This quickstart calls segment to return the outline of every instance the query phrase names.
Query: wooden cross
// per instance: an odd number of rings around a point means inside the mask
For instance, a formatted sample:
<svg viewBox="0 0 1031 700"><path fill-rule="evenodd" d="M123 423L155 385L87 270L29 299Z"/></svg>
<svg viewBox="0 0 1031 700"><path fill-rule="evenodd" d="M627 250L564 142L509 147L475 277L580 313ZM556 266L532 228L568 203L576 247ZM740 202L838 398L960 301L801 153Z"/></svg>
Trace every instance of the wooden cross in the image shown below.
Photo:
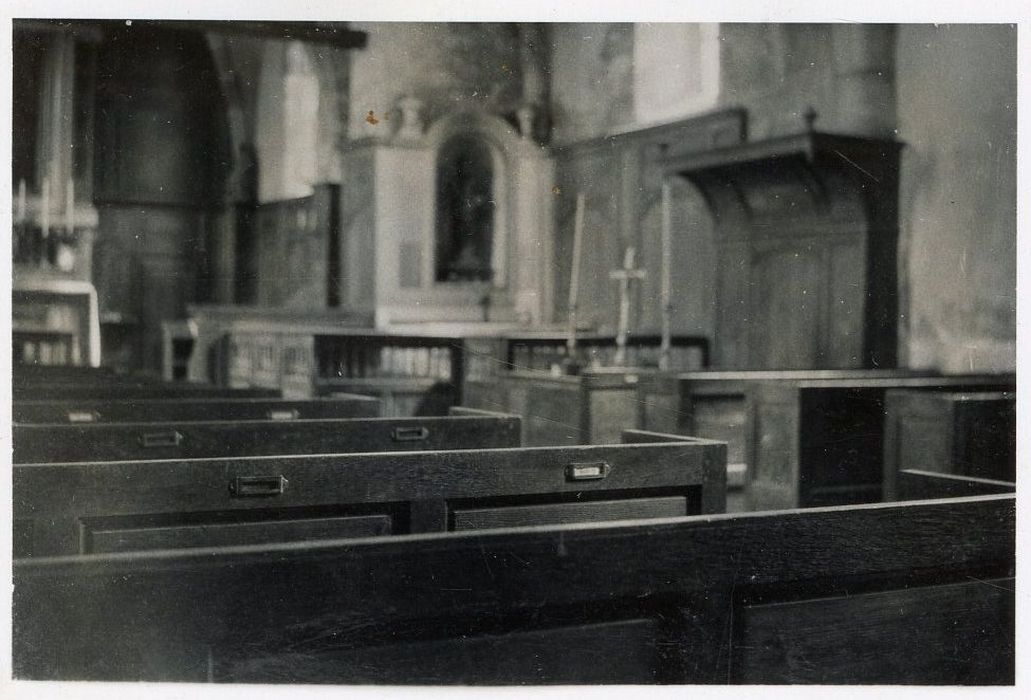
<svg viewBox="0 0 1031 700"><path fill-rule="evenodd" d="M626 364L626 347L629 325L630 303L630 286L632 281L644 279L646 275L646 270L634 268L635 252L634 246L629 246L625 252L622 268L610 272L610 278L619 282L619 291L620 299L619 316L614 364L620 366Z"/></svg>

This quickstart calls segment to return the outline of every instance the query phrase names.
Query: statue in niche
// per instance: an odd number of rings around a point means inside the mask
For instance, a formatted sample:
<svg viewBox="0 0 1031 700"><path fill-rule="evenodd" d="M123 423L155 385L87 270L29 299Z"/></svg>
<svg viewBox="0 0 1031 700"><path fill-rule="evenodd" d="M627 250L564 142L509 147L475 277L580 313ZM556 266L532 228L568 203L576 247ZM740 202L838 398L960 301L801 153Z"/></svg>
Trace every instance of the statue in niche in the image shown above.
<svg viewBox="0 0 1031 700"><path fill-rule="evenodd" d="M466 136L459 136L450 140L441 148L437 168L437 204L435 278L437 282L465 282L490 281L494 275L491 264L495 211L493 167L489 148L481 140Z"/></svg>

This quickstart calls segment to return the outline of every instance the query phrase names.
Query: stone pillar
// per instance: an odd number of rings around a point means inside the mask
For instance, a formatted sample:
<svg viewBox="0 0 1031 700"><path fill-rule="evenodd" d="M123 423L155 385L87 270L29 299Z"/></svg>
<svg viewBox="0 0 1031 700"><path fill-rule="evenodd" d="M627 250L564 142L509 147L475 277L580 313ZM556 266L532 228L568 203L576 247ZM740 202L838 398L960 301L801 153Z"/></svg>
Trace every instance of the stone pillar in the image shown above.
<svg viewBox="0 0 1031 700"><path fill-rule="evenodd" d="M841 131L858 135L877 136L893 136L896 125L895 76L895 26L887 24L843 24L833 25L834 55L834 67L836 83L836 96L841 123Z"/></svg>

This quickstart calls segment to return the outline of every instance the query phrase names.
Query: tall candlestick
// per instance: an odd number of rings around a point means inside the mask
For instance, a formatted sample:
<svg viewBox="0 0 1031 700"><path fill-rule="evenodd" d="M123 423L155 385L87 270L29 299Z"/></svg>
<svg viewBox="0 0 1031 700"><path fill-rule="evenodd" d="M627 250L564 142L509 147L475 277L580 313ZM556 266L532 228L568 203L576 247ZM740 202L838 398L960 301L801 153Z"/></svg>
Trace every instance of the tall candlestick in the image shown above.
<svg viewBox="0 0 1031 700"><path fill-rule="evenodd" d="M50 219L50 183L48 178L44 178L42 186L41 217L42 238L46 239L49 235Z"/></svg>
<svg viewBox="0 0 1031 700"><path fill-rule="evenodd" d="M570 282L568 306L568 326L567 353L568 359L572 361L576 346L576 330L578 303L579 282L584 222L585 196L581 191L577 196L575 213L571 276Z"/></svg>
<svg viewBox="0 0 1031 700"><path fill-rule="evenodd" d="M18 193L17 216L16 220L17 224L22 225L25 223L27 214L26 189L26 182L24 178L19 180Z"/></svg>
<svg viewBox="0 0 1031 700"><path fill-rule="evenodd" d="M662 184L662 199L661 208L662 218L661 241L661 250L662 256L660 298L661 310L661 340L659 362L659 369L668 371L670 363L671 339L671 268L672 246L671 197L670 184L665 179Z"/></svg>
<svg viewBox="0 0 1031 700"><path fill-rule="evenodd" d="M65 233L69 236L73 233L74 227L74 201L75 195L74 180L69 178L66 189L65 224Z"/></svg>

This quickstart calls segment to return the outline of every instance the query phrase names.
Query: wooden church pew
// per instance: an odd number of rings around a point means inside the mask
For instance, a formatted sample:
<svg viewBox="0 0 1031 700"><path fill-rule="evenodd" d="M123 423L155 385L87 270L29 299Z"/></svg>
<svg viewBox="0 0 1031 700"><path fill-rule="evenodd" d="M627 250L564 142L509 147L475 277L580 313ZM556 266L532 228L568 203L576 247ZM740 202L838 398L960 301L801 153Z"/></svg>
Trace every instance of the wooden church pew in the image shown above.
<svg viewBox="0 0 1031 700"><path fill-rule="evenodd" d="M638 425L644 429L668 433L698 435L728 442L728 462L745 468L754 463L753 417L754 391L761 383L773 381L783 385L816 380L885 379L899 379L928 376L932 373L905 369L870 370L866 369L843 369L839 370L792 370L698 371L678 373L646 373L641 375L637 385L636 405L639 412Z"/></svg>
<svg viewBox="0 0 1031 700"><path fill-rule="evenodd" d="M354 540L15 561L13 604L13 669L15 678L296 683L487 684L660 683L1013 684L1015 502L1012 496L985 497L615 523L569 525Z"/></svg>
<svg viewBox="0 0 1031 700"><path fill-rule="evenodd" d="M895 497L895 474L900 470L913 470L945 473L1013 483L1016 478L1016 402L1014 392L930 392L907 390L890 390L885 393L884 454L884 488L886 501Z"/></svg>
<svg viewBox="0 0 1031 700"><path fill-rule="evenodd" d="M677 443L570 447L365 453L333 455L15 465L12 470L15 556L19 557L356 536L471 529L519 524L622 519L722 512L725 506L725 444L708 441Z"/></svg>
<svg viewBox="0 0 1031 700"><path fill-rule="evenodd" d="M126 376L117 373L109 367L99 367L75 365L39 365L13 363L11 370L13 384L28 384L49 381L61 383L76 382L95 382L99 380L115 380Z"/></svg>
<svg viewBox="0 0 1031 700"><path fill-rule="evenodd" d="M14 425L13 430L13 461L17 464L34 463L199 458L419 450L520 447L521 422L518 416L485 416L406 418L374 418L274 421L219 421L197 422L60 424Z"/></svg>
<svg viewBox="0 0 1031 700"><path fill-rule="evenodd" d="M119 400L169 398L278 398L282 395L278 389L256 388L230 388L201 384L190 384L182 382L156 383L140 381L107 381L94 384L75 382L50 382L45 381L13 385L12 394L15 401L24 400L82 400L105 399Z"/></svg>
<svg viewBox="0 0 1031 700"><path fill-rule="evenodd" d="M749 495L752 509L789 508L879 501L883 498L885 417L885 395L888 390L901 389L928 391L1013 391L1016 377L1011 374L926 377L824 379L790 382L762 382L753 389L752 431L754 468L749 470Z"/></svg>
<svg viewBox="0 0 1031 700"><path fill-rule="evenodd" d="M376 417L380 415L380 402L375 398L356 395L347 395L334 398L302 400L254 398L158 398L125 400L113 399L73 399L41 401L37 400L16 400L12 407L13 421L22 424L87 423L96 422L105 423L225 420L287 420Z"/></svg>

